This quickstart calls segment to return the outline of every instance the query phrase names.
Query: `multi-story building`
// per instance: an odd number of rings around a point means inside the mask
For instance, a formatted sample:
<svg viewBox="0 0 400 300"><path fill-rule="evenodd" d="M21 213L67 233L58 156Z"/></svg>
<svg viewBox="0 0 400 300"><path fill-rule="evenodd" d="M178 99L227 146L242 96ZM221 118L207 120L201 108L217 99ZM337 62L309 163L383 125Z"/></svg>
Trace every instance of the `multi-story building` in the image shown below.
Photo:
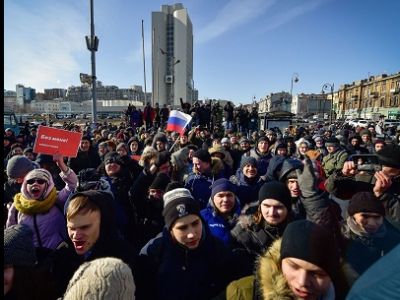
<svg viewBox="0 0 400 300"><path fill-rule="evenodd" d="M28 104L33 100L36 98L36 93L35 89L29 87L25 87L25 86L21 84L17 84L16 87L16 95L17 107L18 105L21 109L22 108L27 104Z"/></svg>
<svg viewBox="0 0 400 300"><path fill-rule="evenodd" d="M101 81L97 81L96 88L96 100L115 100L120 99L133 100L143 102L145 98L144 93L141 86L135 85L129 88L125 88L121 89L119 87L112 85L108 86L102 85ZM66 94L66 100L73 102L78 102L87 101L92 99L92 89L91 85L85 83L80 86L72 86L68 87ZM147 99L151 99L151 93L147 93Z"/></svg>
<svg viewBox="0 0 400 300"><path fill-rule="evenodd" d="M339 91L339 98L337 112L339 118L344 118L348 116L377 119L381 115L391 118L400 118L400 72L391 75L383 74L376 76L370 76L369 78L356 81L350 84L341 85Z"/></svg>
<svg viewBox="0 0 400 300"><path fill-rule="evenodd" d="M317 115L322 118L328 116L331 109L331 95L323 94L306 94L302 93L297 95L293 95L291 106L291 111L292 113L302 117L308 117L312 115Z"/></svg>
<svg viewBox="0 0 400 300"><path fill-rule="evenodd" d="M195 98L193 74L193 31L192 24L187 11L182 4L178 3L173 5L162 5L160 12L152 12L152 87L153 95L152 99L153 103L157 103L161 106L165 104L173 106L180 106L180 97L183 101L191 103Z"/></svg>
<svg viewBox="0 0 400 300"><path fill-rule="evenodd" d="M66 89L58 88L52 88L50 89L44 89L44 99L46 100L61 99L59 98L63 99L65 98L67 90Z"/></svg>
<svg viewBox="0 0 400 300"><path fill-rule="evenodd" d="M35 100L30 103L30 111L33 113L55 113L59 112L60 106L60 102L58 101L47 100L41 101Z"/></svg>
<svg viewBox="0 0 400 300"><path fill-rule="evenodd" d="M72 86L68 87L66 94L66 100L72 102L79 102L92 99L91 98L91 88L92 87L87 84L83 84L80 86Z"/></svg>
<svg viewBox="0 0 400 300"><path fill-rule="evenodd" d="M262 112L266 112L285 111L290 112L291 110L291 97L290 93L284 92L281 92L277 93L272 93L260 101L259 111L260 113L262 109Z"/></svg>
<svg viewBox="0 0 400 300"><path fill-rule="evenodd" d="M4 110L7 111L16 111L17 106L16 102L17 94L15 91L5 90L4 88Z"/></svg>

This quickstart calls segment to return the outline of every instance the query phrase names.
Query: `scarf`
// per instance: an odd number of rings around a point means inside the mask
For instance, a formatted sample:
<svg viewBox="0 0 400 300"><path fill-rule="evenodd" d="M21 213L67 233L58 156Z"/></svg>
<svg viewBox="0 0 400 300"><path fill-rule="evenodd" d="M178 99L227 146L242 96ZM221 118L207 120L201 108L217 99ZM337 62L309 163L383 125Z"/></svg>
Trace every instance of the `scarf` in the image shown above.
<svg viewBox="0 0 400 300"><path fill-rule="evenodd" d="M385 236L386 234L386 227L384 223L381 225L377 232L373 233L369 233L367 232L357 224L353 218L354 217L349 216L346 221L348 226L352 233L353 233L358 236L365 238L381 238Z"/></svg>
<svg viewBox="0 0 400 300"><path fill-rule="evenodd" d="M54 206L57 199L57 191L55 187L54 187L49 194L45 199L41 201L25 198L22 193L16 194L14 198L14 204L17 210L22 213L26 214L31 215L42 213L44 213L48 211Z"/></svg>

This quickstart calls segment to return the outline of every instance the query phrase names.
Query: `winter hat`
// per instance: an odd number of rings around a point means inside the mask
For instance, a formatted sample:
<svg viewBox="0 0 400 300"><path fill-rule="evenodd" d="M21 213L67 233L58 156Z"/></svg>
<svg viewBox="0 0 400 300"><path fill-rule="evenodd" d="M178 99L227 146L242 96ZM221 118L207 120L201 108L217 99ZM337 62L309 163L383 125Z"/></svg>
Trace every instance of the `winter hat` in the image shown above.
<svg viewBox="0 0 400 300"><path fill-rule="evenodd" d="M249 164L255 167L257 167L257 162L256 158L249 156L244 156L242 159L240 166L240 168L242 171L244 167Z"/></svg>
<svg viewBox="0 0 400 300"><path fill-rule="evenodd" d="M359 134L361 138L363 135L368 135L369 137L373 137L372 136L371 132L367 129L364 129L360 131Z"/></svg>
<svg viewBox="0 0 400 300"><path fill-rule="evenodd" d="M122 166L125 165L123 160L122 160L120 156L117 152L113 151L107 153L104 158L104 163L105 165L111 163L116 163Z"/></svg>
<svg viewBox="0 0 400 300"><path fill-rule="evenodd" d="M230 144L230 140L226 137L225 137L221 139L221 144L227 143Z"/></svg>
<svg viewBox="0 0 400 300"><path fill-rule="evenodd" d="M164 218L166 227L170 229L176 220L185 216L192 214L200 216L200 208L198 203L192 196L189 190L184 188L178 188L168 192L163 195L164 206L163 213Z"/></svg>
<svg viewBox="0 0 400 300"><path fill-rule="evenodd" d="M165 189L165 192L168 192L178 188L183 188L183 186L180 182L176 181L172 181L168 183Z"/></svg>
<svg viewBox="0 0 400 300"><path fill-rule="evenodd" d="M9 227L4 230L4 266L8 265L19 266L34 266L36 262L36 256L33 239L33 233L31 229L26 225L21 224L17 224Z"/></svg>
<svg viewBox="0 0 400 300"><path fill-rule="evenodd" d="M282 181L293 178L297 178L297 174L296 171L297 169L302 170L303 168L303 164L301 160L297 159L288 158L283 161L279 176L279 180Z"/></svg>
<svg viewBox="0 0 400 300"><path fill-rule="evenodd" d="M248 138L244 137L242 137L239 142L239 144L244 143L250 143L250 140Z"/></svg>
<svg viewBox="0 0 400 300"><path fill-rule="evenodd" d="M135 299L135 284L130 267L120 259L111 257L104 257L82 264L74 274L69 283L63 300L87 299L99 300L104 299L112 299L116 300Z"/></svg>
<svg viewBox="0 0 400 300"><path fill-rule="evenodd" d="M357 213L362 212L368 212L375 213L379 214L383 216L385 215L385 210L383 205L381 201L378 200L372 192L358 192L353 195L349 203L348 208L348 213L351 217L352 216Z"/></svg>
<svg viewBox="0 0 400 300"><path fill-rule="evenodd" d="M30 160L26 157L22 155L15 155L17 156L13 156L10 160L8 160L6 173L9 178L15 179L24 177L26 174L34 169L36 165Z"/></svg>
<svg viewBox="0 0 400 300"><path fill-rule="evenodd" d="M400 146L396 145L386 145L384 148L377 152L377 155L379 159L380 164L386 166L400 169Z"/></svg>
<svg viewBox="0 0 400 300"><path fill-rule="evenodd" d="M327 147L331 146L338 147L340 146L340 142L339 139L335 138L336 137L332 137L328 139L327 139L325 143L326 148Z"/></svg>
<svg viewBox="0 0 400 300"><path fill-rule="evenodd" d="M28 153L33 153L33 149L29 147L28 147L24 149L23 153L24 155Z"/></svg>
<svg viewBox="0 0 400 300"><path fill-rule="evenodd" d="M52 155L48 155L44 154L40 153L42 154L38 154L38 156L36 158L35 162L39 164L55 164L54 160L53 162L53 157Z"/></svg>
<svg viewBox="0 0 400 300"><path fill-rule="evenodd" d="M285 206L290 213L291 209L291 197L290 192L286 185L278 181L269 181L271 182L267 182L262 185L260 190L259 191L259 203L260 205L262 201L266 199L273 199L278 201L285 205Z"/></svg>
<svg viewBox="0 0 400 300"><path fill-rule="evenodd" d="M261 142L262 141L266 141L269 145L270 143L269 138L266 136L260 136L257 141L257 144Z"/></svg>
<svg viewBox="0 0 400 300"><path fill-rule="evenodd" d="M213 182L213 183L211 186L212 190L211 195L211 199L213 199L216 194L220 192L227 191L232 192L234 195L236 192L236 185L235 185L227 179L225 178L221 178L217 180Z"/></svg>
<svg viewBox="0 0 400 300"><path fill-rule="evenodd" d="M166 188L170 181L170 180L169 176L164 173L158 173L157 175L151 184L149 188L152 189L156 189L160 190L165 191Z"/></svg>
<svg viewBox="0 0 400 300"><path fill-rule="evenodd" d="M128 146L124 143L119 143L116 148L116 150L120 150L119 149L123 148L128 152L129 151Z"/></svg>
<svg viewBox="0 0 400 300"><path fill-rule="evenodd" d="M226 151L225 153L225 148L224 148L220 145L215 145L207 150L209 151L209 152L211 156L212 156L217 153L221 154L222 155L222 159L224 159L226 155L225 156Z"/></svg>
<svg viewBox="0 0 400 300"><path fill-rule="evenodd" d="M386 145L385 141L381 139L377 139L374 143L374 145L379 144L381 144Z"/></svg>
<svg viewBox="0 0 400 300"><path fill-rule="evenodd" d="M283 234L281 243L280 256L281 260L290 257L301 259L316 265L324 270L330 276L331 280L335 280L337 271L339 267L339 256L337 252L337 247L334 242L333 233L328 231L321 226L308 220L298 220L288 224Z"/></svg>
<svg viewBox="0 0 400 300"><path fill-rule="evenodd" d="M193 157L195 157L202 161L202 162L206 162L211 163L211 156L208 151L203 149L200 149L195 152L194 151Z"/></svg>
<svg viewBox="0 0 400 300"><path fill-rule="evenodd" d="M30 197L27 188L27 181L31 179L41 179L46 181L46 189L44 193L41 198L44 199L49 195L51 191L54 187L54 182L52 176L48 170L41 168L39 169L35 169L29 172L25 177L22 184L21 191L21 192L25 198L29 199Z"/></svg>

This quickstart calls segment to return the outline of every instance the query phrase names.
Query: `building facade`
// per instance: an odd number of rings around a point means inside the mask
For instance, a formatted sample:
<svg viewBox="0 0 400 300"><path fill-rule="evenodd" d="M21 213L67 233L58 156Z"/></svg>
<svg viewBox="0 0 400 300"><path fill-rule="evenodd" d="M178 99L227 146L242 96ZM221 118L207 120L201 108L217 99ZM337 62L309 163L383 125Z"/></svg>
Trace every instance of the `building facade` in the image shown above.
<svg viewBox="0 0 400 300"><path fill-rule="evenodd" d="M25 105L30 103L30 102L36 98L36 90L32 88L28 87L25 87L25 86L21 84L17 84L16 87L16 98L17 106L23 109Z"/></svg>
<svg viewBox="0 0 400 300"><path fill-rule="evenodd" d="M193 30L191 21L187 11L182 4L178 3L173 5L162 5L160 12L152 12L152 85L153 96L152 99L153 104L157 103L161 106L165 104L175 107L180 106L180 97L185 102L193 103L196 95L194 90L193 69Z"/></svg>
<svg viewBox="0 0 400 300"><path fill-rule="evenodd" d="M296 115L302 117L308 117L316 114L320 118L327 117L331 109L331 95L323 94L306 94L302 93L297 95L293 95L293 99L291 105L291 112Z"/></svg>
<svg viewBox="0 0 400 300"><path fill-rule="evenodd" d="M4 111L10 111L15 112L17 108L17 104L16 101L17 95L15 91L5 90L4 88Z"/></svg>
<svg viewBox="0 0 400 300"><path fill-rule="evenodd" d="M277 93L270 93L272 94L266 96L264 99L260 99L259 106L259 110L258 108L259 113L270 112L280 111L284 111L291 112L291 105L292 101L290 93L284 92L281 92Z"/></svg>
<svg viewBox="0 0 400 300"><path fill-rule="evenodd" d="M396 118L400 119L400 72L389 75L383 74L356 81L350 84L340 85L337 112L338 118L355 117L374 119L378 119L380 115L384 115L387 118Z"/></svg>

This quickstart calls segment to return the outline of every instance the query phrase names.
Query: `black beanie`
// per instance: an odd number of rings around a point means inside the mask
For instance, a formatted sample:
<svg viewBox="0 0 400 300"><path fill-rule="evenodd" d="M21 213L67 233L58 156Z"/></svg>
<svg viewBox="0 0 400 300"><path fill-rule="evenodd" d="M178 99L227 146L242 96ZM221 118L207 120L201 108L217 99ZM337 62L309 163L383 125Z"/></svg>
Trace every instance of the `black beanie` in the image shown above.
<svg viewBox="0 0 400 300"><path fill-rule="evenodd" d="M400 169L400 146L396 145L386 145L384 148L377 152L380 164L386 166Z"/></svg>
<svg viewBox="0 0 400 300"><path fill-rule="evenodd" d="M156 189L160 190L165 191L166 188L170 181L170 180L169 176L164 173L158 173L155 178L151 184L149 188L152 189Z"/></svg>
<svg viewBox="0 0 400 300"><path fill-rule="evenodd" d="M366 212L375 213L379 214L383 216L385 215L385 210L383 205L382 202L378 200L372 192L359 192L355 194L354 194L349 203L348 208L348 213L351 217L352 216L357 213L362 212Z"/></svg>
<svg viewBox="0 0 400 300"><path fill-rule="evenodd" d="M184 188L178 188L168 192L163 195L164 206L163 213L165 224L168 229L171 229L176 220L186 216L192 214L200 216L200 209L198 201L194 200L189 190Z"/></svg>
<svg viewBox="0 0 400 300"><path fill-rule="evenodd" d="M122 166L125 165L124 161L122 160L120 155L116 152L114 151L107 153L104 158L104 163L105 165L109 163L116 163Z"/></svg>
<svg viewBox="0 0 400 300"><path fill-rule="evenodd" d="M202 161L202 162L206 162L211 163L211 156L208 151L203 149L198 149L193 155L193 157L195 157Z"/></svg>
<svg viewBox="0 0 400 300"><path fill-rule="evenodd" d="M280 254L281 261L285 258L291 257L307 261L318 266L328 273L328 274L333 282L336 277L336 273L339 267L339 255L334 241L333 234L321 226L308 220L300 220L289 223L285 230L282 239Z"/></svg>
<svg viewBox="0 0 400 300"><path fill-rule="evenodd" d="M266 199L273 199L278 201L285 205L289 213L291 210L291 197L290 192L286 185L283 183L276 181L269 181L271 182L264 183L261 188L259 192L259 203L260 205L262 201Z"/></svg>

